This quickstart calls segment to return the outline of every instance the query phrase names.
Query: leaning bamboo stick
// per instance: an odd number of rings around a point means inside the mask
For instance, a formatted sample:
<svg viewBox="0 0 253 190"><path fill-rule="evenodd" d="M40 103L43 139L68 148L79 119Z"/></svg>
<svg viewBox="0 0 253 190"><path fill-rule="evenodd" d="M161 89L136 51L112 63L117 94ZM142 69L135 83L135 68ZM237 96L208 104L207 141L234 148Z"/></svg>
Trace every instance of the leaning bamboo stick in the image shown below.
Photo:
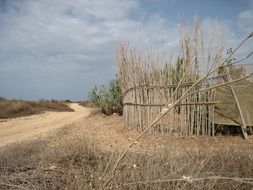
<svg viewBox="0 0 253 190"><path fill-rule="evenodd" d="M241 128L244 139L248 139L247 130L246 132L247 127L246 122L244 116L242 112L242 109L236 93L234 88L230 85L229 86L229 87L235 101L237 108L239 112L240 117L242 124ZM225 69L225 73L226 71L228 81L232 81L233 80L227 67Z"/></svg>
<svg viewBox="0 0 253 190"><path fill-rule="evenodd" d="M180 103L179 103L174 106L179 106L194 105L207 105L220 104L220 102L218 101L213 101L211 102L196 102ZM167 105L165 104L151 104L153 103L148 104L136 103L127 102L123 104L125 105L129 105L140 106L144 106L144 107L148 106L161 107Z"/></svg>

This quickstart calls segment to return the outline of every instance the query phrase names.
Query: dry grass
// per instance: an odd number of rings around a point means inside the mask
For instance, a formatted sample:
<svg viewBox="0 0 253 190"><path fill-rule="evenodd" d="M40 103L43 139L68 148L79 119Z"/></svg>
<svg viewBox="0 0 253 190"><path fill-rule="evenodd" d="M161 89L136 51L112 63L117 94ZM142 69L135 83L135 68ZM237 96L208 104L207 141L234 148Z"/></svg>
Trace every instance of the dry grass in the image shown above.
<svg viewBox="0 0 253 190"><path fill-rule="evenodd" d="M14 100L9 100L0 97L0 119L14 118L17 117L24 116L41 113L41 112L46 111L73 111L65 102L53 100L52 101L46 100L41 100L36 102L34 101Z"/></svg>
<svg viewBox="0 0 253 190"><path fill-rule="evenodd" d="M85 101L80 101L79 104L80 105L84 107L94 107L94 104L93 106L92 102L84 100Z"/></svg>
<svg viewBox="0 0 253 190"><path fill-rule="evenodd" d="M244 178L253 178L253 156L252 145L241 148L229 144L213 148L207 143L196 148L196 145L188 144L187 149L184 143L184 139L180 138L176 141L166 144L166 149L153 152L139 153L129 152L119 166L120 171L108 187L111 189L252 189L253 185L251 181L246 182ZM105 181L110 177L109 172L112 168L119 155L117 151L109 152L99 149L95 143L90 138L85 135L76 135L72 130L80 127L71 125L65 128L58 133L44 140L39 140L18 144L10 145L0 150L0 189L101 189Z"/></svg>

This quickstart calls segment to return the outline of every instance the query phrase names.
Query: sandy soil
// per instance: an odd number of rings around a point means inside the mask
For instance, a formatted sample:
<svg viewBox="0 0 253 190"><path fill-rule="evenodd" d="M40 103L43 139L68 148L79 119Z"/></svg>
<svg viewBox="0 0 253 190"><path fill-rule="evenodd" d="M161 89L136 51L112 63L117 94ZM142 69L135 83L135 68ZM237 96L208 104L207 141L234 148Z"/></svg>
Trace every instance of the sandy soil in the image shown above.
<svg viewBox="0 0 253 190"><path fill-rule="evenodd" d="M72 103L68 105L75 111L73 112L46 112L41 114L23 117L11 119L5 119L0 120L0 147L6 145L6 144L33 138L40 137L47 134L47 133L65 126L76 122L81 119L89 115L91 111L89 108L85 108L76 103Z"/></svg>

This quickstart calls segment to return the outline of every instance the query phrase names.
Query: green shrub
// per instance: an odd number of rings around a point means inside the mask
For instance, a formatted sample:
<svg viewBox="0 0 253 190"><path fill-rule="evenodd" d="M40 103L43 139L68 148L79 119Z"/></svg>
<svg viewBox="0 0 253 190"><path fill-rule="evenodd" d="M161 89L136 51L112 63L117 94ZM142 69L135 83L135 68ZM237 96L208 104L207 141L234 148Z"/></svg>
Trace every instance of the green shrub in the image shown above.
<svg viewBox="0 0 253 190"><path fill-rule="evenodd" d="M107 115L110 115L114 113L118 113L118 114L122 115L123 111L123 97L122 92L119 86L118 80L116 79L115 79L111 81L110 82L108 86L105 86L103 85L99 88L96 86L92 88L89 94L89 98L93 105L100 107L103 113Z"/></svg>

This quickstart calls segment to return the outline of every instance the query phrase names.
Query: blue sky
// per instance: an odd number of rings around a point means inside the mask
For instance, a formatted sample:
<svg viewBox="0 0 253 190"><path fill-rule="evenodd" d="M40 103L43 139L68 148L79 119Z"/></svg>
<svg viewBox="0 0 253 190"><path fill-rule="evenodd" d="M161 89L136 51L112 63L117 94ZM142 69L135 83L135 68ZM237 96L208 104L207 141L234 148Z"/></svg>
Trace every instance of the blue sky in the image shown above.
<svg viewBox="0 0 253 190"><path fill-rule="evenodd" d="M8 98L31 99L63 99L80 100L85 99L90 88L96 84L105 84L114 77L117 70L115 62L115 53L117 45L121 40L139 48L150 45L159 52L163 47L168 53L178 48L178 23L183 22L191 23L193 16L198 15L205 31L211 31L217 19L227 41L226 47L232 47L253 30L253 0L169 0L127 0L123 1L117 0L30 0L0 0L0 95ZM240 52L242 56L249 49L253 49L251 44Z"/></svg>

